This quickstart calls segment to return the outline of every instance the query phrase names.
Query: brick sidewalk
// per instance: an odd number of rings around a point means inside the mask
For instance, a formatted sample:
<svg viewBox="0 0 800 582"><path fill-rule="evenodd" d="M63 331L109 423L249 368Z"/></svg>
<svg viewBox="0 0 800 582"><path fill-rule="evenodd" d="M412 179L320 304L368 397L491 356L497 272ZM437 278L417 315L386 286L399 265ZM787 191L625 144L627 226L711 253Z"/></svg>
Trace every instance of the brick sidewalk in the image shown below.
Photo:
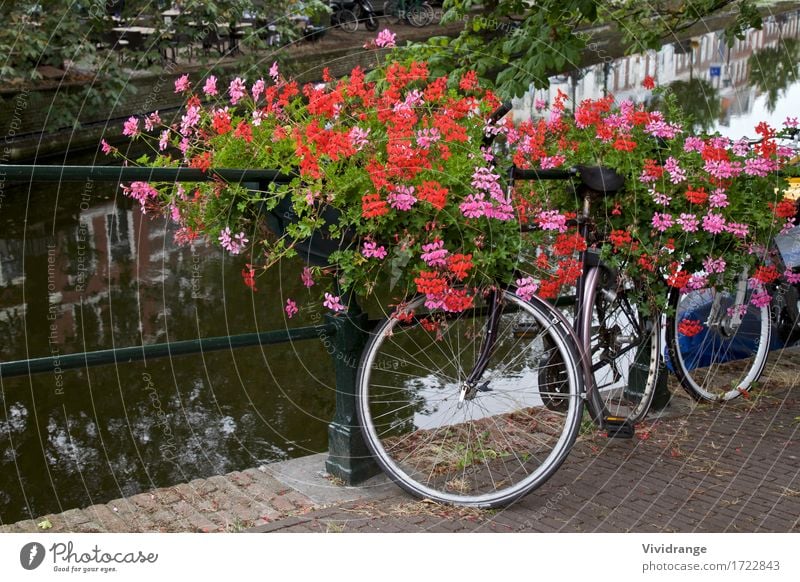
<svg viewBox="0 0 800 582"><path fill-rule="evenodd" d="M637 437L630 440L610 440L595 434L582 437L564 464L546 484L509 508L493 511L449 507L413 499L398 489L370 501L357 501L273 522L250 530L256 532L511 532L781 532L800 531L800 409L796 390L800 353L797 349L773 353L760 385L764 387L754 389L749 400L742 398L725 405L696 405L683 396L679 387L672 385L673 408L686 412L670 418L648 420L637 428Z"/></svg>
<svg viewBox="0 0 800 582"><path fill-rule="evenodd" d="M800 409L797 392L800 348L772 353L760 387L752 391L749 401L742 398L726 405L694 405L677 386L671 386L673 401L665 415L641 424L632 440L610 440L594 432L582 436L561 468L546 484L509 508L493 511L450 507L413 499L380 475L361 487L341 487L322 474L326 455L317 455L159 489L89 507L0 526L0 533L42 532L41 522L49 522L48 532L210 532L215 531L292 532L401 532L446 531L615 532L639 531L656 532L717 532L800 531Z"/></svg>

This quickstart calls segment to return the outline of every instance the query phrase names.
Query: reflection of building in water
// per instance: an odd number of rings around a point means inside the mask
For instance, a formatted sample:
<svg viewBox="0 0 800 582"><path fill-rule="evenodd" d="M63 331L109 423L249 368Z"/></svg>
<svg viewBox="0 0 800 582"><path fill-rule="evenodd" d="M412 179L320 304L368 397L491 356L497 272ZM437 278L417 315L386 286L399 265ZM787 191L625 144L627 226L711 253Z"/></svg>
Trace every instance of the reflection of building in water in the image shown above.
<svg viewBox="0 0 800 582"><path fill-rule="evenodd" d="M705 80L717 91L722 103L723 124L732 116L737 116L751 111L757 94L756 89L748 85L750 74L750 57L758 51L770 47L778 47L781 40L800 38L800 11L793 11L765 19L762 30L749 30L744 39L738 40L729 48L726 43L723 31L715 31L683 41L666 45L659 50L624 57L612 60L603 49L603 44L590 45L587 54L594 53L605 61L579 70L553 77L549 89L530 91L515 104L515 119L520 120L529 118L535 110L534 106L537 99L552 103L559 90L577 102L590 98L595 100L610 92L618 102L629 98L638 103L646 102L652 94L641 86L646 76L654 77L658 85L665 86L676 81Z"/></svg>
<svg viewBox="0 0 800 582"><path fill-rule="evenodd" d="M132 332L146 341L156 339L163 331L160 323L164 310L162 286L169 285L170 305L184 305L188 313L193 307L192 295L197 296L198 281L193 280L189 266L198 252L206 254L207 250L179 248L174 244L163 220L153 220L136 209L110 201L82 211L76 221L56 232L54 237L47 236L44 222L25 225L25 237L0 239L0 323L27 318L27 329L45 329L60 346L69 338L89 338L98 345L108 345L110 341L127 342ZM30 305L41 305L49 313L30 313ZM46 318L48 328L41 328L38 322ZM49 329L51 319L55 321L55 329ZM108 322L113 322L113 330L106 329ZM27 301L23 303L18 299L24 296ZM147 289L159 291L151 294ZM40 299L46 295L46 303Z"/></svg>

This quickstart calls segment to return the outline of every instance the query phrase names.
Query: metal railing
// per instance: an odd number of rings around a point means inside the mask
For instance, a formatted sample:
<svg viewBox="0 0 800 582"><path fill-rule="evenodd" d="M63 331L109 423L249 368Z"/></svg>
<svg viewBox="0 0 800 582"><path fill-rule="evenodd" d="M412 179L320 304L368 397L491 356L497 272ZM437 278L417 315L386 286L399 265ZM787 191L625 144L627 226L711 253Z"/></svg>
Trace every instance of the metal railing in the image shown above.
<svg viewBox="0 0 800 582"><path fill-rule="evenodd" d="M355 395L357 368L371 323L355 302L350 302L351 310L335 315L325 315L325 324L280 330L126 347L5 362L0 362L0 379L52 371L140 361L150 358L168 357L252 346L331 337L333 349L327 349L333 359L335 372L336 409L328 428L329 443L326 470L348 484L359 483L380 471L364 444L356 414ZM295 176L272 170L250 169L212 169L207 172L191 168L175 168L96 166L22 165L0 165L0 179L9 182L78 182L91 180L105 182L149 181L158 182L195 182L220 180L230 183L257 184L260 189L266 189L268 183L288 183Z"/></svg>

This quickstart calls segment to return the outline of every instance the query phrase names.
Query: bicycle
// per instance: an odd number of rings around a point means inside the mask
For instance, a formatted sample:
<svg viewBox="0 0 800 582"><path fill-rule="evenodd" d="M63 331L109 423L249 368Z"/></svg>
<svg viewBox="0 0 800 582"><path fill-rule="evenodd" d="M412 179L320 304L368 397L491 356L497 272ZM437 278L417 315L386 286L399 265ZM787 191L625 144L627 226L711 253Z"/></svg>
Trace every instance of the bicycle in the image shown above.
<svg viewBox="0 0 800 582"><path fill-rule="evenodd" d="M434 22L435 18L435 12L432 6L423 0L385 0L383 11L384 16L388 18L391 24L396 24L404 21L415 27L424 27Z"/></svg>
<svg viewBox="0 0 800 582"><path fill-rule="evenodd" d="M659 358L658 317L645 320L630 305L626 279L606 266L589 250L579 255L582 271L577 283L572 321L558 308L535 296L526 302L500 283L475 294L475 305L467 311L452 313L442 306L426 305L422 296L398 307L372 331L361 360L357 382L357 413L366 444L382 469L401 487L414 495L447 503L491 508L508 504L543 484L564 461L578 434L586 402L593 421L609 431L609 436L630 436L633 423L645 414L654 394ZM512 170L511 181L530 179L579 180L584 206L576 225L586 236L593 233L590 204L594 196L610 194L623 186L614 172L590 168L568 170ZM649 357L648 377L640 394L630 394L617 380L604 385L603 377L643 350ZM611 325L606 314L627 311L633 332L625 335ZM508 103L491 116L495 122L511 108Z"/></svg>
<svg viewBox="0 0 800 582"><path fill-rule="evenodd" d="M348 32L356 32L362 21L368 31L376 31L379 25L373 8L370 0L358 0L350 1L340 0L332 3L331 25L339 27Z"/></svg>
<svg viewBox="0 0 800 582"><path fill-rule="evenodd" d="M780 344L773 331L778 330L783 339L789 339L794 334L798 316L797 289L786 284L766 286L755 284L746 271L739 275L734 286L730 289L710 288L697 291L673 290L670 294L665 336L667 363L687 393L697 401L725 402L747 394L758 381L764 370L769 352ZM777 299L771 305L757 306L751 302L753 295L764 292ZM788 256L788 248L782 251L779 247L772 255L776 257ZM750 140L752 146L762 140ZM775 238L776 244L781 242L780 236ZM783 271L787 265L783 264L779 270ZM797 133L793 138L796 147Z"/></svg>

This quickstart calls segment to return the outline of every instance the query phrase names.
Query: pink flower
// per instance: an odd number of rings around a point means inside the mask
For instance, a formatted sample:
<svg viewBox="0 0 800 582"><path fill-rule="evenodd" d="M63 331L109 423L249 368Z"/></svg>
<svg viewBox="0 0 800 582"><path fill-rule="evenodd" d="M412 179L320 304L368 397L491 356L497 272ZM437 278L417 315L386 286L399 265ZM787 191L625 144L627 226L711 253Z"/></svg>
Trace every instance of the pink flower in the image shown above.
<svg viewBox="0 0 800 582"><path fill-rule="evenodd" d="M784 277L788 283L793 284L800 283L800 273L794 273L791 269L787 269L784 273Z"/></svg>
<svg viewBox="0 0 800 582"><path fill-rule="evenodd" d="M686 178L686 174L684 169L680 168L678 161L673 157L669 157L665 163L664 167L666 171L670 174L670 179L671 183L676 184L683 182Z"/></svg>
<svg viewBox="0 0 800 582"><path fill-rule="evenodd" d="M765 291L760 291L751 295L750 302L754 307L760 308L768 306L771 301L771 296Z"/></svg>
<svg viewBox="0 0 800 582"><path fill-rule="evenodd" d="M279 77L279 70L277 61L275 61L271 66L268 73L271 78L273 79L276 83Z"/></svg>
<svg viewBox="0 0 800 582"><path fill-rule="evenodd" d="M678 134L682 132L681 127L677 124L671 123L667 123L663 121L651 121L645 128L645 132L655 137L659 137L667 139L673 139Z"/></svg>
<svg viewBox="0 0 800 582"><path fill-rule="evenodd" d="M552 156L546 156L542 157L540 164L542 169L552 169L560 167L565 163L565 156L559 154Z"/></svg>
<svg viewBox="0 0 800 582"><path fill-rule="evenodd" d="M445 267L447 264L447 256L449 255L449 251L444 248L444 242L441 240L435 240L434 242L423 245L421 258L425 261L428 266L435 267Z"/></svg>
<svg viewBox="0 0 800 582"><path fill-rule="evenodd" d="M543 211L539 213L535 219L540 228L544 230L556 230L563 233L567 230L566 220L566 216L555 210Z"/></svg>
<svg viewBox="0 0 800 582"><path fill-rule="evenodd" d="M101 141L101 149L103 153L107 155L116 149L114 148L107 143L103 138Z"/></svg>
<svg viewBox="0 0 800 582"><path fill-rule="evenodd" d="M323 303L323 306L335 312L343 311L347 308L341 303L341 298L338 296L334 296L327 292L324 295L325 299Z"/></svg>
<svg viewBox="0 0 800 582"><path fill-rule="evenodd" d="M359 151L369 144L369 140L368 138L371 128L363 129L357 126L352 128L348 135L351 143L353 147L354 147Z"/></svg>
<svg viewBox="0 0 800 582"><path fill-rule="evenodd" d="M159 115L157 110L146 117L145 116L144 125L146 131L152 131L156 125L161 124L161 119Z"/></svg>
<svg viewBox="0 0 800 582"><path fill-rule="evenodd" d="M708 281L706 276L697 274L691 275L687 284L687 289L698 290L702 289L707 286Z"/></svg>
<svg viewBox="0 0 800 582"><path fill-rule="evenodd" d="M694 136L690 136L685 139L684 145L684 151L688 153L694 151L701 152L704 146L704 143L702 139Z"/></svg>
<svg viewBox="0 0 800 582"><path fill-rule="evenodd" d="M204 94L211 96L218 95L218 90L216 85L217 83L217 77L211 74L206 80L203 89Z"/></svg>
<svg viewBox="0 0 800 582"><path fill-rule="evenodd" d="M228 92L230 96L230 103L235 106L237 102L247 94L246 87L244 80L239 77L237 77L230 83Z"/></svg>
<svg viewBox="0 0 800 582"><path fill-rule="evenodd" d="M653 216L651 222L653 227L660 232L664 232L673 225L673 219L671 215L667 213L660 213L656 212Z"/></svg>
<svg viewBox="0 0 800 582"><path fill-rule="evenodd" d="M720 214L716 214L710 211L702 218L703 228L704 230L710 233L715 234L719 233L725 230L725 226L726 222L724 217Z"/></svg>
<svg viewBox="0 0 800 582"><path fill-rule="evenodd" d="M751 146L749 142L746 138L742 138L734 143L732 149L734 153L738 156L742 157L746 156L750 152Z"/></svg>
<svg viewBox="0 0 800 582"><path fill-rule="evenodd" d="M376 47L385 48L391 48L396 47L396 35L389 30L384 28L377 36L375 40Z"/></svg>
<svg viewBox="0 0 800 582"><path fill-rule="evenodd" d="M392 208L403 211L408 211L418 200L413 196L414 190L414 186L397 186L387 197L387 201Z"/></svg>
<svg viewBox="0 0 800 582"><path fill-rule="evenodd" d="M789 128L797 128L798 126L798 118L796 117L787 117L783 122L784 127Z"/></svg>
<svg viewBox="0 0 800 582"><path fill-rule="evenodd" d="M719 179L727 179L736 177L742 172L742 167L740 162L733 162L725 160L706 160L704 168L706 172Z"/></svg>
<svg viewBox="0 0 800 582"><path fill-rule="evenodd" d="M255 103L259 98L263 93L265 89L265 83L263 79L258 79L253 85L251 91L252 96Z"/></svg>
<svg viewBox="0 0 800 582"><path fill-rule="evenodd" d="M434 143L440 140L441 135L437 128L426 128L421 130L417 131L416 137L417 143L422 149L428 149Z"/></svg>
<svg viewBox="0 0 800 582"><path fill-rule="evenodd" d="M170 130L166 129L161 132L158 144L159 151L163 151L167 148L169 136L169 131Z"/></svg>
<svg viewBox="0 0 800 582"><path fill-rule="evenodd" d="M123 129L123 135L130 137L134 137L139 134L138 119L132 115L124 124Z"/></svg>
<svg viewBox="0 0 800 582"><path fill-rule="evenodd" d="M286 302L285 309L286 315L290 320L299 311L297 307L296 302L289 298Z"/></svg>
<svg viewBox="0 0 800 582"><path fill-rule="evenodd" d="M729 204L725 190L719 188L715 189L709 198L709 206L717 208L727 207Z"/></svg>
<svg viewBox="0 0 800 582"><path fill-rule="evenodd" d="M745 165L744 172L749 175L754 176L764 177L766 176L777 167L774 161L765 159L760 157L758 158L753 158L745 160Z"/></svg>
<svg viewBox="0 0 800 582"><path fill-rule="evenodd" d="M236 255L240 254L244 247L249 241L246 237L244 232L240 232L232 237L230 227L226 227L220 234L218 239L222 247L230 252L232 255Z"/></svg>
<svg viewBox="0 0 800 582"><path fill-rule="evenodd" d="M724 273L726 266L726 262L723 258L714 259L708 257L703 260L703 266L705 271L710 274L717 273Z"/></svg>
<svg viewBox="0 0 800 582"><path fill-rule="evenodd" d="M479 218L485 214L486 208L492 206L489 202L485 200L485 196L483 193L471 194L458 206L463 215L468 218Z"/></svg>
<svg viewBox="0 0 800 582"><path fill-rule="evenodd" d="M682 228L685 232L694 232L698 231L699 221L694 214L681 213L679 218L676 221Z"/></svg>
<svg viewBox="0 0 800 582"><path fill-rule="evenodd" d="M190 83L187 74L184 74L175 81L174 86L174 93L181 93L189 90L191 84Z"/></svg>
<svg viewBox="0 0 800 582"><path fill-rule="evenodd" d="M368 241L363 244L362 251L362 255L366 258L374 258L381 259L386 258L387 252L384 246L378 246L374 241Z"/></svg>
<svg viewBox="0 0 800 582"><path fill-rule="evenodd" d="M546 100L538 98L534 100L534 107L537 111L541 111L547 107L547 102Z"/></svg>
<svg viewBox="0 0 800 582"><path fill-rule="evenodd" d="M671 201L671 197L666 194L658 192L652 189L650 192L653 200L656 204L663 206L668 206Z"/></svg>
<svg viewBox="0 0 800 582"><path fill-rule="evenodd" d="M728 232L739 238L746 238L749 232L749 227L747 224L739 223L734 223L730 222L724 227Z"/></svg>
<svg viewBox="0 0 800 582"><path fill-rule="evenodd" d="M147 201L158 197L159 193L153 186L146 182L136 181L138 182L133 182L128 186L123 186L123 190L124 194L138 201L140 204L142 212L145 213L145 205Z"/></svg>
<svg viewBox="0 0 800 582"><path fill-rule="evenodd" d="M304 267L304 268L301 274L301 279L305 287L311 288L310 287L314 286L315 282L313 278L312 271L310 267Z"/></svg>
<svg viewBox="0 0 800 582"><path fill-rule="evenodd" d="M532 277L524 277L526 278L517 279L516 282L517 288L515 294L525 301L530 301L531 299L538 289L538 284L534 281Z"/></svg>

